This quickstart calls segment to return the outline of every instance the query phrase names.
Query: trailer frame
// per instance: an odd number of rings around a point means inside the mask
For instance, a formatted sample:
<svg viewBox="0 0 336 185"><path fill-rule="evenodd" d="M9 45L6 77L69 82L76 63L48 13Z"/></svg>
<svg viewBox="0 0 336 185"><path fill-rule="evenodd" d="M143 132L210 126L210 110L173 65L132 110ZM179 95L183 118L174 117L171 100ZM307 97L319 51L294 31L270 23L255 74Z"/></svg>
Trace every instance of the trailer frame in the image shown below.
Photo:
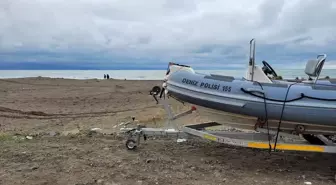
<svg viewBox="0 0 336 185"><path fill-rule="evenodd" d="M221 131L210 131L206 128L222 125L215 122L208 122L182 126L182 128L178 128L178 125L173 122L178 119L187 115L191 114L196 111L196 107L192 106L190 110L174 115L174 114L166 98L167 97L157 99L158 92L151 94L156 101L164 107L167 117L164 128L147 128L141 124L139 124L135 127L126 127L130 124L135 123L135 119L133 116L133 121L117 125L123 127L119 130L127 137L125 145L128 150L134 150L140 145L141 137L146 141L148 136L172 137L177 139L177 142L186 140L191 137L199 137L211 141L229 145L250 148L276 150L285 150L296 151L313 152L332 153L336 153L336 143L321 135L316 135L317 138L325 144L323 145L317 145L303 142L298 140L303 140L300 135L294 135L282 132L277 133L277 131L260 128L256 128L254 132L243 132ZM274 143L276 134L280 137L276 144Z"/></svg>

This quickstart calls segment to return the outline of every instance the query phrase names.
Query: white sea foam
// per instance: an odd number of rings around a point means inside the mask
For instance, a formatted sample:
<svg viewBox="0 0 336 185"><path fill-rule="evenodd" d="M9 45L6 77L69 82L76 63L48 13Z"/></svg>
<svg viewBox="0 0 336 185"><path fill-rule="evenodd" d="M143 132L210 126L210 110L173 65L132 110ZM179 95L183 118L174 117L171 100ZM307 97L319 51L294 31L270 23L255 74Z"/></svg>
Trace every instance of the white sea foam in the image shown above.
<svg viewBox="0 0 336 185"><path fill-rule="evenodd" d="M140 79L149 80L162 80L166 72L165 70L0 70L0 78L13 78L36 77L40 76L43 77L59 78L74 79L103 79L105 74L109 74L110 78L119 79L123 79L142 80ZM297 77L301 78L302 77L306 78L307 76L302 69L275 69L278 74L285 78L289 78L291 79ZM245 76L245 70L195 70L198 72L208 74L210 73L215 74L226 75L240 77ZM321 77L328 76L332 78L336 78L336 69L322 69Z"/></svg>

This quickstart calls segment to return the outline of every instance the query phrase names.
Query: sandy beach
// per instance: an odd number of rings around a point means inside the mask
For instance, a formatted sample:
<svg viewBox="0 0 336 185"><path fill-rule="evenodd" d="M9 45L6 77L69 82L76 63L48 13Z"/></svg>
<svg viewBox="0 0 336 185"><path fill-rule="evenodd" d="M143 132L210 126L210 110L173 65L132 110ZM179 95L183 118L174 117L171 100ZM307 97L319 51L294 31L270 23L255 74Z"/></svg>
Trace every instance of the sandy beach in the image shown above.
<svg viewBox="0 0 336 185"><path fill-rule="evenodd" d="M160 127L165 115L163 110L148 93L154 85L161 85L161 81L101 80L81 80L42 78L23 78L21 79L0 79L0 141L1 145L0 154L0 184L8 185L15 184L60 184L83 185L104 184L108 185L125 184L140 185L151 184L198 184L202 185L211 184L280 184L284 185L303 184L308 181L313 184L335 184L336 164L335 155L327 154L291 152L279 152L270 154L266 151L228 146L201 140L192 140L182 143L178 143L174 140L158 139L146 141L137 151L126 151L124 139L118 135L118 129L113 127L121 122L130 121L133 115L139 122L145 123L147 126ZM186 118L191 123L203 120L195 115ZM178 111L189 108L176 103L174 110ZM88 132L94 127L102 130L98 133Z"/></svg>

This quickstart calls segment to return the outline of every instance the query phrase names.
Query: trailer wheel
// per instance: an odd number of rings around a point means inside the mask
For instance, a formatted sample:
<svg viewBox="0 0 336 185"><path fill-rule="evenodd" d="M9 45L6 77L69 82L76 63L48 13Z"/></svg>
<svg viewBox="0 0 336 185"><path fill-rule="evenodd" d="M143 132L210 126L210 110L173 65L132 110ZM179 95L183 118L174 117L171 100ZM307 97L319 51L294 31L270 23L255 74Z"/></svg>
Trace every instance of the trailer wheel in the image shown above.
<svg viewBox="0 0 336 185"><path fill-rule="evenodd" d="M128 139L126 142L126 148L129 150L135 150L137 147L136 141L132 139Z"/></svg>

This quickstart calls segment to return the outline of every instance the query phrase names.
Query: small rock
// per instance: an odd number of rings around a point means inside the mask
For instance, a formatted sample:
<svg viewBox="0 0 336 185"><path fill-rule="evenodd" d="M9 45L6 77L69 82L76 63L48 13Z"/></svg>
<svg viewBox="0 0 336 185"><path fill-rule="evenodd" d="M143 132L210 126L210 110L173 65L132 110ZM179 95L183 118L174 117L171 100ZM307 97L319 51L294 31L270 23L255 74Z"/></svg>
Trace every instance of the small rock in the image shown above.
<svg viewBox="0 0 336 185"><path fill-rule="evenodd" d="M100 128L93 128L89 130L88 135L88 136L92 136L94 134L103 134L103 130Z"/></svg>
<svg viewBox="0 0 336 185"><path fill-rule="evenodd" d="M187 140L185 139L177 139L177 143L185 142Z"/></svg>
<svg viewBox="0 0 336 185"><path fill-rule="evenodd" d="M99 128L92 128L91 131L101 131L103 129Z"/></svg>
<svg viewBox="0 0 336 185"><path fill-rule="evenodd" d="M119 183L111 182L106 182L105 185L121 185Z"/></svg>
<svg viewBox="0 0 336 185"><path fill-rule="evenodd" d="M149 159L148 159L147 158L146 163L149 163L153 160Z"/></svg>
<svg viewBox="0 0 336 185"><path fill-rule="evenodd" d="M49 135L52 136L56 136L57 134L57 132L53 131L49 132Z"/></svg>
<svg viewBox="0 0 336 185"><path fill-rule="evenodd" d="M306 185L312 185L312 183L307 181L303 183Z"/></svg>
<svg viewBox="0 0 336 185"><path fill-rule="evenodd" d="M110 148L107 147L103 148L103 150L110 150L108 149Z"/></svg>
<svg viewBox="0 0 336 185"><path fill-rule="evenodd" d="M143 183L143 181L142 180L138 180L137 183L138 185L142 185Z"/></svg>
<svg viewBox="0 0 336 185"><path fill-rule="evenodd" d="M60 134L63 136L67 136L79 134L80 130L79 132L79 129L72 129L74 130L64 131Z"/></svg>
<svg viewBox="0 0 336 185"><path fill-rule="evenodd" d="M221 177L221 173L219 171L215 171L214 174L214 175L216 178L220 178Z"/></svg>
<svg viewBox="0 0 336 185"><path fill-rule="evenodd" d="M34 138L31 136L26 136L26 139L32 140Z"/></svg>
<svg viewBox="0 0 336 185"><path fill-rule="evenodd" d="M39 168L39 166L35 166L31 167L31 170L35 170Z"/></svg>
<svg viewBox="0 0 336 185"><path fill-rule="evenodd" d="M104 180L100 179L98 179L97 182L97 184L103 184L104 182Z"/></svg>

